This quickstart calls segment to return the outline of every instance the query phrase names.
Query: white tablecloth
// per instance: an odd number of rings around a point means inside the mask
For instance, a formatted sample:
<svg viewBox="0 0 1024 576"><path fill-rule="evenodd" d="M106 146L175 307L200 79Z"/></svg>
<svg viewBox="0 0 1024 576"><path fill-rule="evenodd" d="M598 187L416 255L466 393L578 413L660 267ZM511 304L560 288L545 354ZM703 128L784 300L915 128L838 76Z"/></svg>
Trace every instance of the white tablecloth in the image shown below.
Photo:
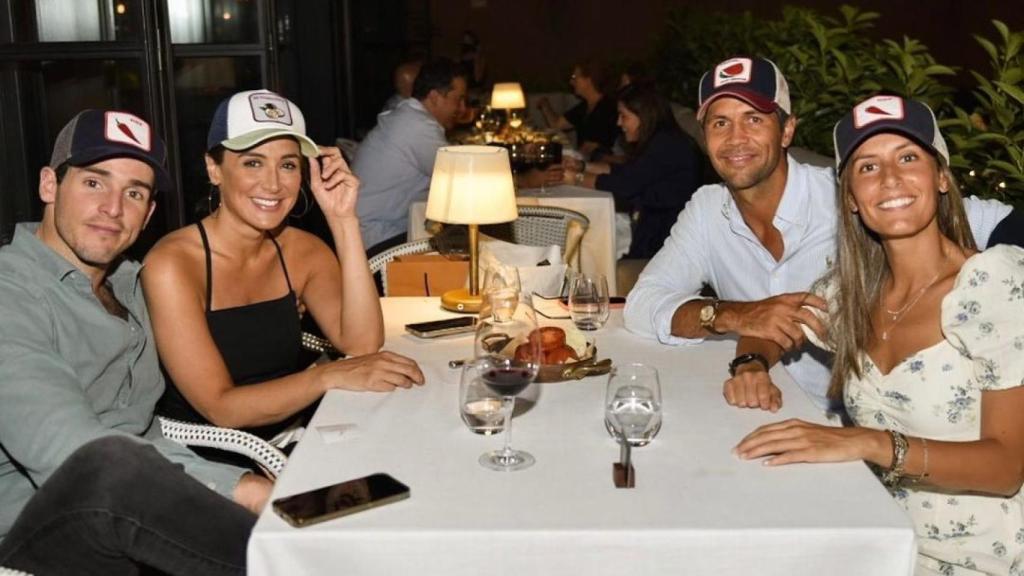
<svg viewBox="0 0 1024 576"><path fill-rule="evenodd" d="M590 225L581 242L581 267L583 272L594 274L604 274L608 280L610 294L617 294L616 283L617 238L614 202L611 193L574 186L563 185L548 188L546 194L540 194L539 189L520 189L517 193L517 202L522 205L556 206L580 212L589 218ZM424 227L426 206L426 201L418 201L410 205L408 235L410 241L425 238L429 236ZM625 238L627 247L630 238Z"/></svg>
<svg viewBox="0 0 1024 576"><path fill-rule="evenodd" d="M773 374L785 393L785 408L777 414L728 407L721 398L721 383L735 344L715 341L696 347L673 348L632 336L621 327L621 312L614 312L608 327L595 333L599 355L620 363L641 360L660 369L665 419L659 436L648 446L634 450L636 489L614 489L610 469L619 451L602 426L605 377L541 385L538 404L514 420L512 445L532 452L538 463L524 471L501 473L481 468L476 459L482 452L500 447L503 438L473 435L465 428L457 413L458 370L448 369L446 361L471 354L472 336L463 335L430 342L405 335L402 324L447 316L432 298L384 298L388 349L416 358L428 378L425 387L386 394L330 392L275 487L275 498L377 472L386 472L411 486L411 499L306 528L292 528L268 509L259 518L248 549L250 575L409 574L457 576L487 574L571 575L686 574L881 576L911 574L915 546L909 520L862 463L799 465L771 468L735 458L729 451L753 427L785 417L822 418L781 370ZM354 427L329 444L316 428L341 423Z"/></svg>

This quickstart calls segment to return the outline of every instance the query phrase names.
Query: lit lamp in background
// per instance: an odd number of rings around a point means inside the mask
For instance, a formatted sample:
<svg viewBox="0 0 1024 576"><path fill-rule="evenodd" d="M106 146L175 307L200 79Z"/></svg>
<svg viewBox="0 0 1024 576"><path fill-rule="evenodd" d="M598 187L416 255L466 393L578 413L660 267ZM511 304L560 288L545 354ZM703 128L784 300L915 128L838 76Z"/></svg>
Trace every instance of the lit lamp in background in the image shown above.
<svg viewBox="0 0 1024 576"><path fill-rule="evenodd" d="M453 146L440 148L436 156L426 209L426 218L443 223L468 225L470 258L469 271L469 287L446 292L441 296L442 307L456 312L479 312L481 305L478 244L479 240L479 225L509 222L517 219L518 213L508 152L505 148L489 146Z"/></svg>
<svg viewBox="0 0 1024 576"><path fill-rule="evenodd" d="M521 109L526 107L525 97L519 82L509 82L507 83L496 83L493 87L490 106L494 109L505 109L507 113L507 119L509 127L514 129L519 127L522 123L522 119L518 118L513 118L512 109Z"/></svg>

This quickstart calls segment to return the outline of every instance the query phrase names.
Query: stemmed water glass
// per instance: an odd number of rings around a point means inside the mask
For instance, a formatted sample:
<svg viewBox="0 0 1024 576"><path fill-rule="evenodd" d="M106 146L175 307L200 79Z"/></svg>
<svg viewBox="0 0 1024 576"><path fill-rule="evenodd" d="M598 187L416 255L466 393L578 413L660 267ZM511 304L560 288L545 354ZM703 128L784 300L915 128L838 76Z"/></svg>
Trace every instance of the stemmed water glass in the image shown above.
<svg viewBox="0 0 1024 576"><path fill-rule="evenodd" d="M505 440L503 449L482 454L479 461L484 467L500 471L510 471L524 469L534 464L535 458L527 452L511 449L511 420L516 398L536 377L541 363L541 344L535 314L531 306L523 300L516 305L514 314L507 318L499 318L495 315L483 315L478 324L475 340L475 359L480 371L480 379L489 388L502 396L503 403Z"/></svg>
<svg viewBox="0 0 1024 576"><path fill-rule="evenodd" d="M568 301L570 316L578 329L587 331L599 329L605 324L609 317L609 298L607 280L602 274L590 275L578 273L570 281Z"/></svg>
<svg viewBox="0 0 1024 576"><path fill-rule="evenodd" d="M521 295L521 285L518 267L494 262L486 269L481 290L483 301L481 316L485 317L494 315L500 322L511 319L517 308Z"/></svg>
<svg viewBox="0 0 1024 576"><path fill-rule="evenodd" d="M606 391L605 412L605 425L608 431L620 444L627 443L631 446L637 447L646 445L655 437L660 429L662 420L661 392L657 369L641 363L631 363L614 368L609 378Z"/></svg>
<svg viewBox="0 0 1024 576"><path fill-rule="evenodd" d="M554 142L539 142L537 146L536 166L540 171L545 172L550 166L562 164L562 147L560 143ZM548 191L546 185L547 180L546 175L541 179L540 195L546 195Z"/></svg>

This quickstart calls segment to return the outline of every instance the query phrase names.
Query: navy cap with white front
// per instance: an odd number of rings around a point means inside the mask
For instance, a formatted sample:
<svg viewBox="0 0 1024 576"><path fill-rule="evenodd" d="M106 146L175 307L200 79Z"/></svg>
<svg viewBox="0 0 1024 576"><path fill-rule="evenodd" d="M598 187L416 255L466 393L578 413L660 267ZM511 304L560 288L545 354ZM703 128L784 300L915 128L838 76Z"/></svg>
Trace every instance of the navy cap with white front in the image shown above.
<svg viewBox="0 0 1024 576"><path fill-rule="evenodd" d="M65 163L74 166L87 166L111 158L126 157L140 160L150 165L154 169L156 190L170 191L173 186L167 167L167 154L163 141L153 133L151 126L144 120L129 112L104 110L85 110L78 114L62 128L55 142L49 166L54 169Z"/></svg>
<svg viewBox="0 0 1024 576"><path fill-rule="evenodd" d="M836 124L833 132L837 174L841 174L846 164L855 150L870 137L880 133L895 133L903 135L913 140L949 163L949 154L947 144L942 136L932 109L920 101L904 99L898 96L877 95L860 102Z"/></svg>
<svg viewBox="0 0 1024 576"><path fill-rule="evenodd" d="M742 100L761 112L768 113L781 109L787 114L791 114L791 104L788 84L778 67L768 59L757 57L734 57L719 63L712 69L702 76L699 89L697 120L702 121L709 105L719 97L730 96Z"/></svg>
<svg viewBox="0 0 1024 576"><path fill-rule="evenodd" d="M246 150L270 139L285 136L295 138L298 142L303 155L310 158L319 157L319 150L315 142L306 135L306 125L302 112L296 105L286 98L268 90L256 90L237 93L221 102L215 112L208 134L207 150L211 150L219 146L235 151Z"/></svg>

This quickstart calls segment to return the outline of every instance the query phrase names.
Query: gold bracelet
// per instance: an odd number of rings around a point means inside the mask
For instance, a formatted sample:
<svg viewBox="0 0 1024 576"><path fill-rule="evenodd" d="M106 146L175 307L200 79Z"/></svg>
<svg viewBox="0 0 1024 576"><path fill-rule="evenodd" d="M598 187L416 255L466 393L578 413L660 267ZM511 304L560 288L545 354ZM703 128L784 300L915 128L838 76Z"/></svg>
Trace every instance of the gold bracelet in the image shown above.
<svg viewBox="0 0 1024 576"><path fill-rule="evenodd" d="M887 430L891 438L893 445L893 454L891 466L882 476L882 481L886 486L893 487L899 484L902 479L906 457L909 449L908 442L905 435L895 430Z"/></svg>
<svg viewBox="0 0 1024 576"><path fill-rule="evenodd" d="M927 439L923 437L920 438L922 449L922 453L923 465L921 474L916 475L912 477L911 481L914 485L929 477L929 455Z"/></svg>

